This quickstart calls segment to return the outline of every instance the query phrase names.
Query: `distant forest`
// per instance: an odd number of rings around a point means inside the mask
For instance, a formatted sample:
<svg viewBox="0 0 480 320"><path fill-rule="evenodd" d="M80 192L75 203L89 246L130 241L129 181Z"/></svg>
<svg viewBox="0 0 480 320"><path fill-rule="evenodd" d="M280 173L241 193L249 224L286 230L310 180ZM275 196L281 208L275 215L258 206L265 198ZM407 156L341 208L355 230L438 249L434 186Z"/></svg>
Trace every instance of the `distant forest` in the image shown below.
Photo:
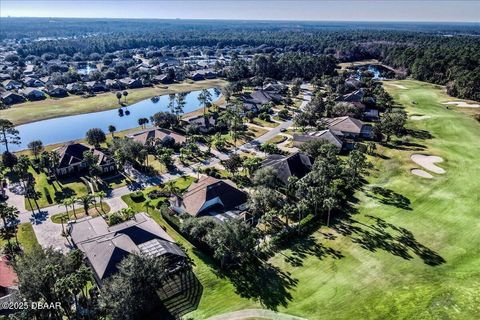
<svg viewBox="0 0 480 320"><path fill-rule="evenodd" d="M103 54L123 49L172 46L205 46L218 49L235 46L245 46L257 48L253 53L276 53L281 51L331 55L344 62L375 58L392 67L404 70L407 75L419 80L445 85L452 96L480 100L480 24L389 23L354 23L332 22L328 23L306 22L213 21L173 20L122 20L74 19L2 18L0 32L0 39L12 39L53 37L58 39L41 41L24 41L18 51L21 56L35 55L39 56L45 53L64 54L72 55L78 52L87 54L96 53Z"/></svg>

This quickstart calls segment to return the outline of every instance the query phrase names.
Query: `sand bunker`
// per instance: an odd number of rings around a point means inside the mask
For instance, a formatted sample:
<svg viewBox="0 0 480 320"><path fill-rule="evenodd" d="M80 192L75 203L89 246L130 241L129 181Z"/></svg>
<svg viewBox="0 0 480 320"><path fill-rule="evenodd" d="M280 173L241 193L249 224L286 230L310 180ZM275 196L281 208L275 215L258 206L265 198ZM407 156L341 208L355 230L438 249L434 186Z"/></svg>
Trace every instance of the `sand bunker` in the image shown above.
<svg viewBox="0 0 480 320"><path fill-rule="evenodd" d="M402 85L389 83L391 84L389 85L391 85L397 88L402 89L406 89L408 88Z"/></svg>
<svg viewBox="0 0 480 320"><path fill-rule="evenodd" d="M419 169L412 169L411 172L412 174L425 178L431 179L434 177L431 174L423 170Z"/></svg>
<svg viewBox="0 0 480 320"><path fill-rule="evenodd" d="M435 163L443 162L443 158L436 156L431 156L419 154L414 154L411 156L411 160L415 162L415 163L432 172L439 174L444 174L445 170L435 165Z"/></svg>
<svg viewBox="0 0 480 320"><path fill-rule="evenodd" d="M451 102L446 102L442 104L449 105L457 105L458 107L471 108L480 108L480 104L476 104L468 103L464 101L449 101Z"/></svg>
<svg viewBox="0 0 480 320"><path fill-rule="evenodd" d="M425 115L414 115L410 117L413 120L420 121L418 120L423 120L431 118L431 116Z"/></svg>

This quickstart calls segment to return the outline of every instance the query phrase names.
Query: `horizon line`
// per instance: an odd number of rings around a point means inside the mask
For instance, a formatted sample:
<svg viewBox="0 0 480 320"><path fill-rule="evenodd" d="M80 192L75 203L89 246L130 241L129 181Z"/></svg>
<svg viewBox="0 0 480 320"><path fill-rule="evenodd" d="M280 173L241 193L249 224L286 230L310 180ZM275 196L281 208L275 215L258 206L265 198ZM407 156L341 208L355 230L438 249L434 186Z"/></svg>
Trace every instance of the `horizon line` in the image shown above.
<svg viewBox="0 0 480 320"><path fill-rule="evenodd" d="M480 24L480 21L468 21L450 20L446 21L418 20L299 20L281 19L273 20L267 19L263 20L255 19L233 19L211 18L141 18L137 17L133 18L117 17L81 17L53 16L49 17L41 16L2 16L0 13L0 19L17 18L21 19L24 18L51 19L93 19L116 20L163 20L176 21L180 20L187 21L234 21L257 22L327 22L372 23L372 22L385 23L433 23L438 24L447 23L470 24Z"/></svg>

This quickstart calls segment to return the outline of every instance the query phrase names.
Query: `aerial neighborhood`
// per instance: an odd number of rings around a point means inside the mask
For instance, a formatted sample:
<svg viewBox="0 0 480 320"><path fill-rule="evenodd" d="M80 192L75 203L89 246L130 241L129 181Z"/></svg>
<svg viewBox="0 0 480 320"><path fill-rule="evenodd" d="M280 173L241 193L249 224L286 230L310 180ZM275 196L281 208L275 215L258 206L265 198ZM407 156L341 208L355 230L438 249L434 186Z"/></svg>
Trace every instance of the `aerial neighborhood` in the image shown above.
<svg viewBox="0 0 480 320"><path fill-rule="evenodd" d="M340 33L306 24L214 22L115 20L103 25L101 20L55 20L63 28L57 29L38 18L2 18L8 31L0 37L0 139L2 158L0 169L0 250L0 303L42 302L47 308L26 311L0 307L0 318L43 319L206 319L224 313L219 319L288 319L409 318L398 314L371 314L372 304L380 303L387 309L399 308L378 295L381 281L389 298L409 286L406 273L413 269L428 278L433 269L448 263L451 252L436 245L449 236L438 231L434 221L450 209L428 202L429 183L440 190L444 183L457 183L464 197L472 190L453 178L449 145L435 142L440 137L457 139L445 120L475 128L480 117L472 106L466 114L447 101L478 101L478 95L460 90L465 81L417 75L421 68L427 73L430 60L418 60L413 67L404 56L402 37L416 44L412 50L425 50L424 33L385 28L380 36L373 28L360 31L346 24ZM354 304L358 314L347 307L342 315L333 307L323 310L327 294L336 306ZM427 214L427 233L411 218ZM462 139L475 159L472 138L462 130ZM437 50L451 50L438 39ZM433 217L426 213L430 207L438 209ZM460 48L454 37L444 39ZM370 304L362 294L375 296ZM284 312L294 318L280 318Z"/></svg>

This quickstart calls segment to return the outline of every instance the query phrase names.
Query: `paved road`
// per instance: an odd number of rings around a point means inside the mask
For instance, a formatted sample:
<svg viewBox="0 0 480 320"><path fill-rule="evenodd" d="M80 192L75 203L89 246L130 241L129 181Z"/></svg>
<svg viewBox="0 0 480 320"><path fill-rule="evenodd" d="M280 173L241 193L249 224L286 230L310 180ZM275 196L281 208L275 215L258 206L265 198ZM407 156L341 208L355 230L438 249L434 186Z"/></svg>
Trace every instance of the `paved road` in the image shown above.
<svg viewBox="0 0 480 320"><path fill-rule="evenodd" d="M240 147L240 149L246 149L248 150L253 149L257 146L261 145L261 144L266 142L278 135L282 132L282 129L287 129L293 125L293 120L286 121L281 122L277 121L275 122L281 123L277 127L273 128L263 135L247 143ZM303 92L303 100L301 105L299 106L302 111L309 102L310 102L312 95L311 91L308 88L308 84L302 84L301 88Z"/></svg>
<svg viewBox="0 0 480 320"><path fill-rule="evenodd" d="M220 315L209 318L206 320L241 320L253 318L258 318L256 317L274 320L307 320L307 319L299 317L263 309L244 309L246 310L241 310Z"/></svg>

